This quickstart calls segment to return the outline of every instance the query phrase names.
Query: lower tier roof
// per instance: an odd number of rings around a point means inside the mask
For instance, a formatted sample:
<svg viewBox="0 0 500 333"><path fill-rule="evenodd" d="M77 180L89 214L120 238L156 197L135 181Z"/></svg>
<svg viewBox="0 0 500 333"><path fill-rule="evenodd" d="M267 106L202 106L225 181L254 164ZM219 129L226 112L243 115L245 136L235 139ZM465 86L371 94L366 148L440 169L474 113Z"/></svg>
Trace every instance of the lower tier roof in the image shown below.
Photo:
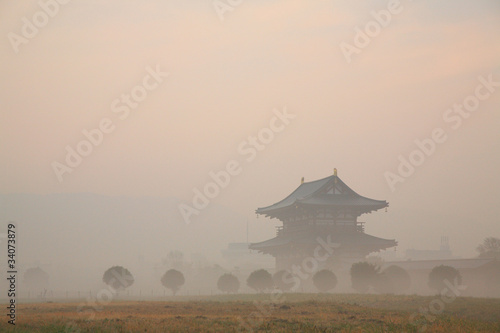
<svg viewBox="0 0 500 333"><path fill-rule="evenodd" d="M366 234L362 232L340 232L321 230L313 230L306 232L284 234L262 242L250 244L249 249L271 254L281 250L285 250L293 246L310 247L314 247L320 244L318 237L325 242L334 243L340 248L344 248L370 250L370 252L381 250L396 246L397 242L393 239L385 239Z"/></svg>

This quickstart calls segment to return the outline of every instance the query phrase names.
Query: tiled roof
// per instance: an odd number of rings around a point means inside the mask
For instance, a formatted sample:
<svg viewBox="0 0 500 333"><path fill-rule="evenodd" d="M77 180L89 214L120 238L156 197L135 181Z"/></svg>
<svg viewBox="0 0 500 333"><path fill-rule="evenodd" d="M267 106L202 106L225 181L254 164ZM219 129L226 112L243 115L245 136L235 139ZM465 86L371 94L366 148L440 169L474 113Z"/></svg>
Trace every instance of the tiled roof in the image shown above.
<svg viewBox="0 0 500 333"><path fill-rule="evenodd" d="M299 205L321 207L354 207L358 209L363 213L369 212L389 206L385 200L374 200L359 195L350 188L336 175L333 175L316 181L302 183L297 189L284 199L272 205L266 207L258 208L256 213L274 217L275 213L291 207Z"/></svg>

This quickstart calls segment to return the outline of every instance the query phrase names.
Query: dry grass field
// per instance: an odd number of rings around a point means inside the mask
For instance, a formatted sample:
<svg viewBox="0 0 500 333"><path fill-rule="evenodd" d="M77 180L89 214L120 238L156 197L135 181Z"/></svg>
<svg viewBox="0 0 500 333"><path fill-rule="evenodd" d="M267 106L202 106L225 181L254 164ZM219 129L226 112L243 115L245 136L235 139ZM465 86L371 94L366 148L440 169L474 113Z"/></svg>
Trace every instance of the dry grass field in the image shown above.
<svg viewBox="0 0 500 333"><path fill-rule="evenodd" d="M272 303L270 294L195 297L171 297L159 300L143 301L116 300L101 307L97 304L75 302L71 303L27 303L18 305L15 329L8 324L6 315L0 324L0 331L5 332L230 332L243 331L272 332L500 332L500 299L459 298L446 302L439 301L440 297L374 295L320 294L286 294L275 297Z"/></svg>

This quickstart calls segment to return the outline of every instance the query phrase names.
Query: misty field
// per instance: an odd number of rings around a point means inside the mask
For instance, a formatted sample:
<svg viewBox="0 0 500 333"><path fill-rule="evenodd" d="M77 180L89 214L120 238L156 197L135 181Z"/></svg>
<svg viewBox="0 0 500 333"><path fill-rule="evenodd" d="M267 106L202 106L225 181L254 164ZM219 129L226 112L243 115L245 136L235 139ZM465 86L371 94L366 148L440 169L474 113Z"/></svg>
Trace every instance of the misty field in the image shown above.
<svg viewBox="0 0 500 333"><path fill-rule="evenodd" d="M112 302L100 308L96 304L72 303L26 303L18 306L15 332L218 332L252 331L273 332L488 332L500 332L500 299L460 298L443 302L439 296L350 295L346 294L285 294L272 296L268 294L238 295L195 297L171 297L160 300L142 301L121 300ZM5 316L0 325L0 331L14 332L12 325L8 325Z"/></svg>

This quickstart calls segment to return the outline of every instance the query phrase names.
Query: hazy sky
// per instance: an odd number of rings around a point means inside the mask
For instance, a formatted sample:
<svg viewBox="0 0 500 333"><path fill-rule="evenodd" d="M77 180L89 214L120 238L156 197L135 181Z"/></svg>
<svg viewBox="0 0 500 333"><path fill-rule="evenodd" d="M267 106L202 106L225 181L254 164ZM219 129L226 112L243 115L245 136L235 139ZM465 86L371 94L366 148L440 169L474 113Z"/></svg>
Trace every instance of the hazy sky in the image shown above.
<svg viewBox="0 0 500 333"><path fill-rule="evenodd" d="M388 1L335 1L261 0L245 1L219 16L211 0L170 1L74 0L62 5L45 26L38 1L0 1L0 176L1 193L63 193L86 192L109 195L178 197L191 206L195 188L202 189L211 179L208 173L225 169L228 162L234 159L241 170L211 202L230 208L254 221L254 210L282 199L299 185L301 176L308 181L330 176L336 166L340 177L360 195L391 202L389 210L362 217L370 234L398 240L401 248L438 248L441 235L448 235L452 247L458 255L470 256L485 236L500 236L500 86L479 88L484 97L465 118L447 110L455 104L472 103L482 77L500 83L500 3L496 0L401 1L397 11L363 47L356 47L356 28L377 27L372 11L388 10ZM82 131L96 129L106 117L113 128L81 163L59 181L52 167L54 161L65 164L67 145L75 149L85 137ZM417 148L415 141L430 138L437 127L445 137L405 181L396 183L393 192L386 179L386 172L398 174L399 155L407 159ZM284 110L295 116L252 159L240 151L251 146L248 137L258 135L275 117L273 110ZM131 93L153 69L170 74L146 81L151 89L126 118L122 95ZM358 48L349 64L340 46L348 44ZM43 21L37 33L24 26L35 17ZM274 236L255 231L255 241Z"/></svg>

